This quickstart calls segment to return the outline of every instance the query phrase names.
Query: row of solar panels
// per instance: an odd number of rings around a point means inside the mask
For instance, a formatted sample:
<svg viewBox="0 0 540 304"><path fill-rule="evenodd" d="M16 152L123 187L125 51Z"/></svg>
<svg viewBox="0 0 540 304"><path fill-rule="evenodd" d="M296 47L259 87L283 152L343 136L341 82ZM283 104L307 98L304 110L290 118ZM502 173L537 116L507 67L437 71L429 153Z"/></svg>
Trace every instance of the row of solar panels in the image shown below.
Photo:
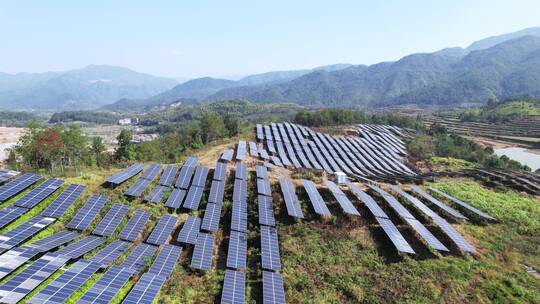
<svg viewBox="0 0 540 304"><path fill-rule="evenodd" d="M362 176L399 175L412 175L416 174L403 164L403 158L398 153L404 154L404 150L397 152L387 148L388 143L375 142L370 138L361 138L349 136L345 137L336 137L314 131L304 127L289 123L279 124L273 123L269 126L263 126L257 127L258 140L266 143L267 148L272 154L276 154L280 157L270 157L278 167L282 165L291 167L324 170L330 173L341 171L350 174L357 174ZM266 141L261 140L266 137Z"/></svg>

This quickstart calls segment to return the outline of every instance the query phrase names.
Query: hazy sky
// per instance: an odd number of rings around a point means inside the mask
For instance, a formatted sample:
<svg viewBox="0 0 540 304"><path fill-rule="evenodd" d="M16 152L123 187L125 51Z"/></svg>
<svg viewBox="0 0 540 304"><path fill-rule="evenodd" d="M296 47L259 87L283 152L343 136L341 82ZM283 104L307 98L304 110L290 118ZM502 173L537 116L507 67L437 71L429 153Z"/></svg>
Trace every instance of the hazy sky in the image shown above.
<svg viewBox="0 0 540 304"><path fill-rule="evenodd" d="M486 37L540 25L540 1L451 0L443 1L417 1L413 0L393 1L297 1L293 0L251 1L218 0L160 1L48 1L0 0L0 71L11 73L67 70L91 64L107 64L127 67L139 71L163 76L182 77L241 75L276 70L308 68L333 63L369 64L396 59L413 52L428 52L451 46L467 46L472 42Z"/></svg>

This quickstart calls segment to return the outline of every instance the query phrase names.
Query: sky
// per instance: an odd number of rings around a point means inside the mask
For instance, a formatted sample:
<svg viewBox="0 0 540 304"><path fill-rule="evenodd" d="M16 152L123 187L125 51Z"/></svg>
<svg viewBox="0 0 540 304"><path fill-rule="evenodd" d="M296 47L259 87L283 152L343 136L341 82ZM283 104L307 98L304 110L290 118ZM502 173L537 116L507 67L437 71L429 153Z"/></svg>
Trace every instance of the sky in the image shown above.
<svg viewBox="0 0 540 304"><path fill-rule="evenodd" d="M279 70L301 69L337 63L368 64L396 60L410 53L435 51L446 47L457 46L465 47L479 39L540 25L540 0L511 1L485 0L419 1L415 0L357 1L282 0L262 1L211 0L171 1L102 1L24 0L10 1L0 0L0 71L7 73L61 71L83 67L90 64L105 64L125 67L141 72L177 78L192 78L205 76L230 77Z"/></svg>

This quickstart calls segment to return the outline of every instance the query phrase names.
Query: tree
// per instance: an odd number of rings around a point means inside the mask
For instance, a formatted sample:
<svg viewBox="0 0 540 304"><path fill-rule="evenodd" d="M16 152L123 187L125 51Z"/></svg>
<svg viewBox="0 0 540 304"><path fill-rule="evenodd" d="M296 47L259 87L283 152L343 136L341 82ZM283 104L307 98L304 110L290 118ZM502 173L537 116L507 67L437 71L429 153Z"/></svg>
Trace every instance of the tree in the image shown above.
<svg viewBox="0 0 540 304"><path fill-rule="evenodd" d="M78 125L71 125L67 128L63 129L62 136L64 143L62 166L64 170L64 165L73 166L75 167L75 171L77 172L77 168L84 155L87 150L87 144L88 140Z"/></svg>
<svg viewBox="0 0 540 304"><path fill-rule="evenodd" d="M223 120L217 113L213 112L208 112L203 114L200 124L201 128L203 143L208 143L211 141L225 137L227 133L227 129L225 127Z"/></svg>
<svg viewBox="0 0 540 304"><path fill-rule="evenodd" d="M131 142L132 138L132 132L127 129L123 129L117 137L118 145L115 151L115 158L120 161L129 160L133 159L135 154L134 148L134 144Z"/></svg>
<svg viewBox="0 0 540 304"><path fill-rule="evenodd" d="M56 130L51 129L47 129L38 133L36 137L33 148L37 157L37 163L45 166L50 168L51 173L53 173L55 166L55 164L61 161L61 157L64 146L64 142L62 138L62 134Z"/></svg>
<svg viewBox="0 0 540 304"><path fill-rule="evenodd" d="M93 137L92 140L91 144L89 148L91 154L95 159L97 167L98 166L102 166L102 162L103 154L106 150L106 146L104 145L102 137L97 136L99 137Z"/></svg>
<svg viewBox="0 0 540 304"><path fill-rule="evenodd" d="M228 132L228 135L232 137L238 135L240 131L241 120L238 116L234 116L230 114L226 114L224 118L224 125Z"/></svg>

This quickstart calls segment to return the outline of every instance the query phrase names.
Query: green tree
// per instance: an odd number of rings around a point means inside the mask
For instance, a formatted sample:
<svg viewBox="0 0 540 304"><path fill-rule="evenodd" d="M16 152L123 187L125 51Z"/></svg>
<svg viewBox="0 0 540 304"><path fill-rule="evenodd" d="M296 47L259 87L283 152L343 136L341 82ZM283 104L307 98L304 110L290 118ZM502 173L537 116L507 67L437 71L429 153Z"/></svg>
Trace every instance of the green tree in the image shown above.
<svg viewBox="0 0 540 304"><path fill-rule="evenodd" d="M118 145L115 151L115 158L120 161L132 160L134 158L135 154L134 144L132 142L132 132L127 129L123 129L117 137Z"/></svg>
<svg viewBox="0 0 540 304"><path fill-rule="evenodd" d="M207 112L202 115L200 123L203 143L208 143L214 140L222 138L227 135L227 130L223 120L217 113L213 112Z"/></svg>
<svg viewBox="0 0 540 304"><path fill-rule="evenodd" d="M103 155L106 150L106 147L103 142L103 138L98 136L99 137L93 137L92 140L91 144L89 148L91 154L95 159L97 167L98 166L102 166L103 164Z"/></svg>

